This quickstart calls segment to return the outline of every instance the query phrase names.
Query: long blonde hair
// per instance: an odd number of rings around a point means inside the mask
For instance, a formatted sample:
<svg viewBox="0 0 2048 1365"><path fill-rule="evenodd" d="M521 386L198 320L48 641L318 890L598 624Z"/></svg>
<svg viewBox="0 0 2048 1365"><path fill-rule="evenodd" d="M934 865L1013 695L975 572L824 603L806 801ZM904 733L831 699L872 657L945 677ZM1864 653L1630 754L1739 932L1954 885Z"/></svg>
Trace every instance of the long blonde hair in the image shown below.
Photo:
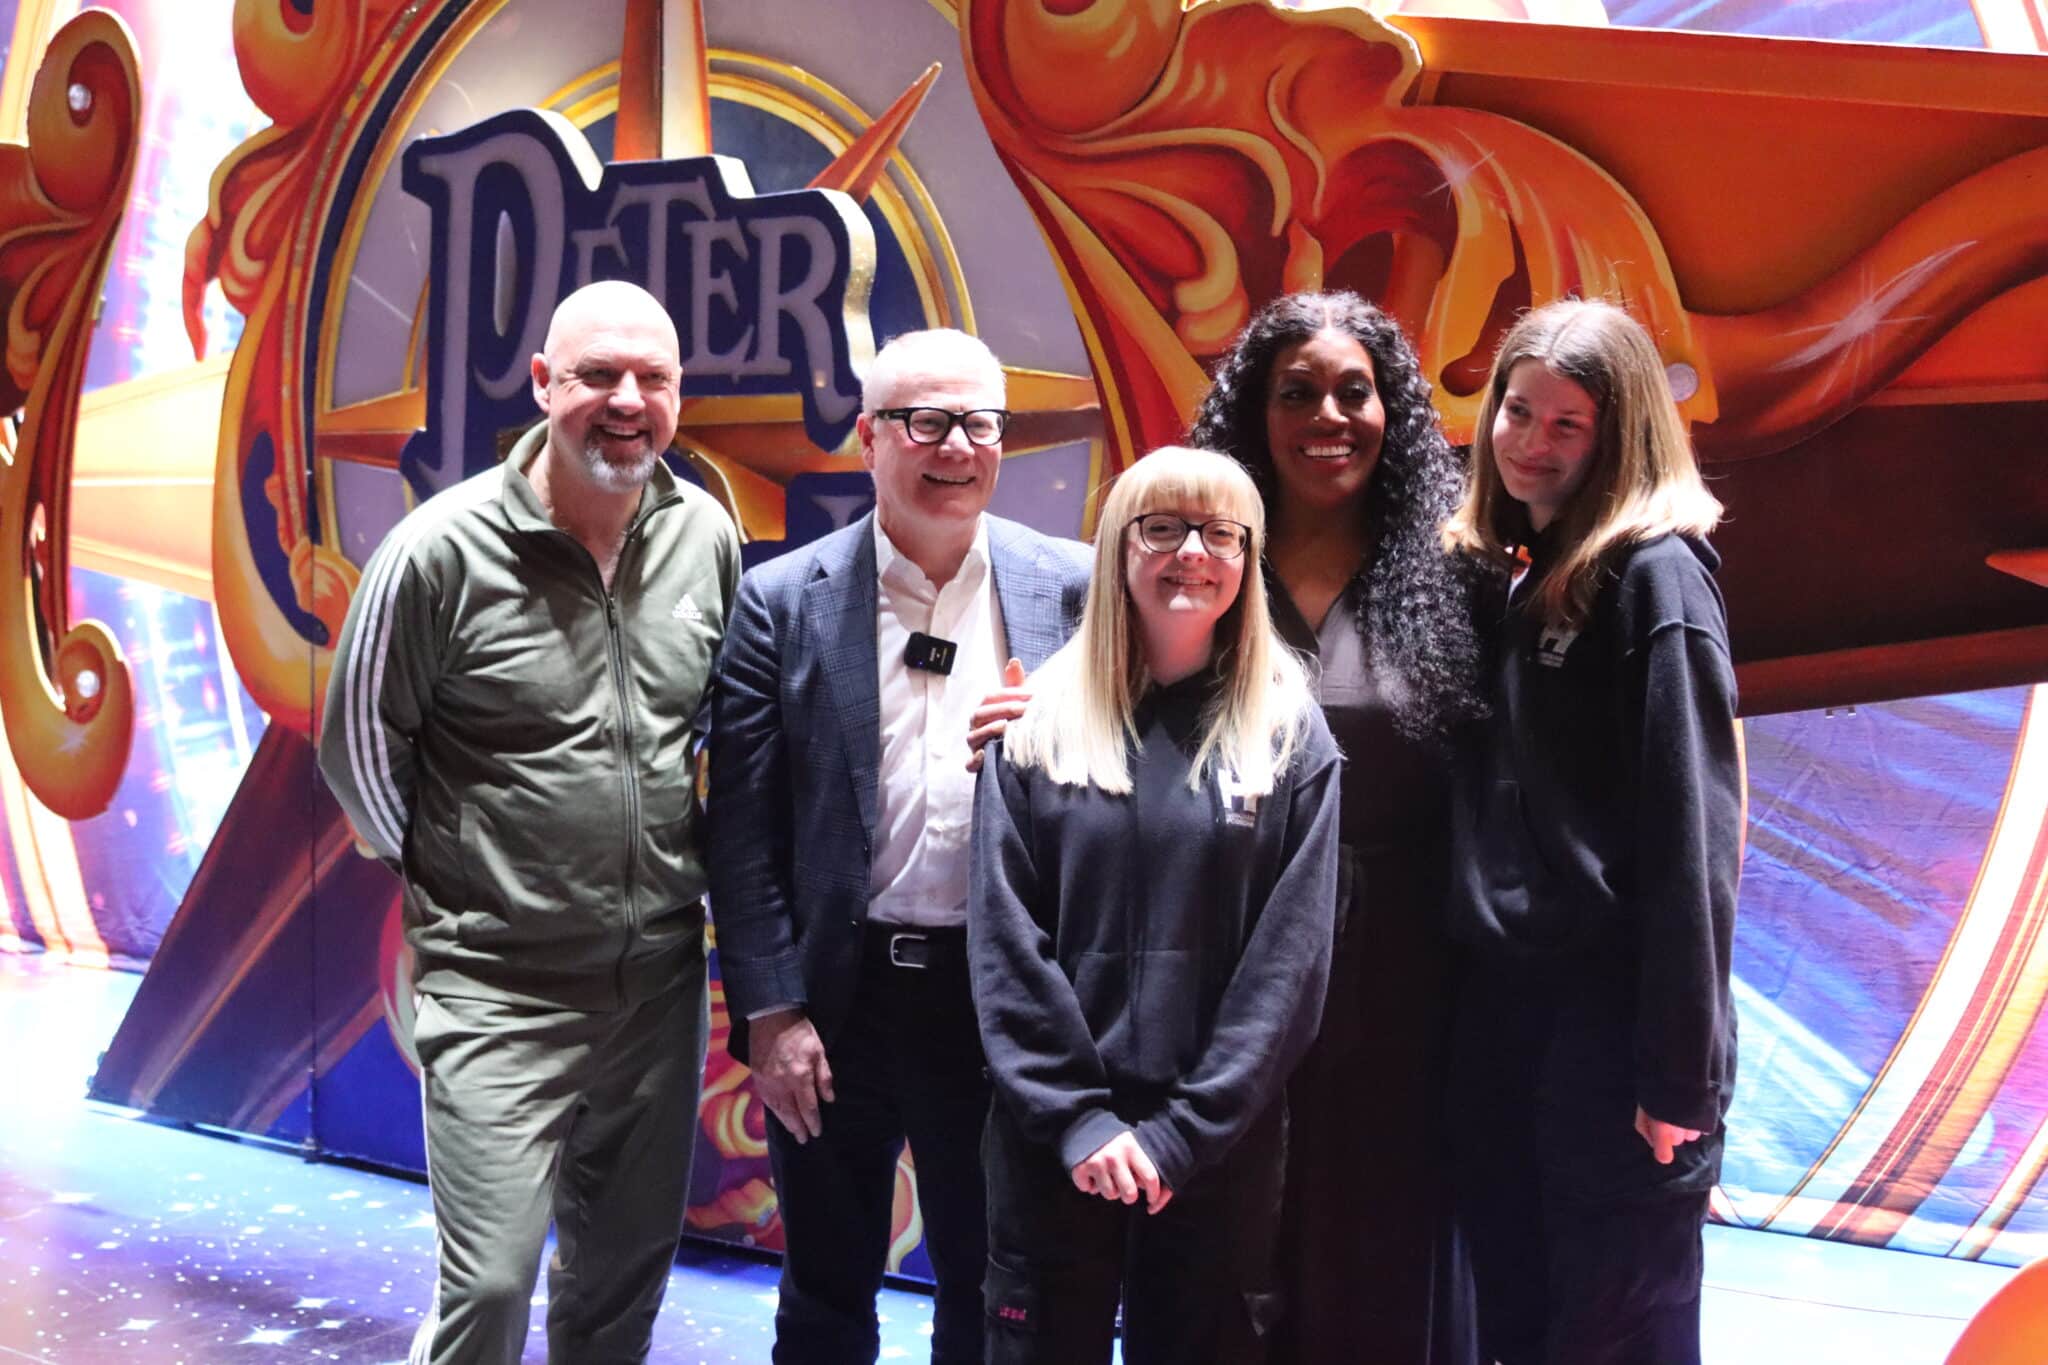
<svg viewBox="0 0 2048 1365"><path fill-rule="evenodd" d="M1217 622L1214 666L1224 680L1220 696L1205 715L1188 785L1198 789L1215 766L1224 766L1250 795L1270 792L1276 773L1286 767L1313 699L1302 667L1272 627L1259 561L1265 538L1265 508L1250 477L1237 462L1213 451L1166 446L1138 460L1120 476L1107 495L1098 523L1094 571L1079 632L1039 670L1026 714L1009 726L1003 743L1007 762L1044 769L1055 781L1125 795L1132 790L1129 755L1137 736L1134 709L1150 684L1124 564L1131 520L1150 511L1187 510L1238 520L1251 528L1238 597Z"/></svg>
<svg viewBox="0 0 2048 1365"><path fill-rule="evenodd" d="M1612 551L1672 532L1704 537L1719 523L1724 508L1702 482L1687 430L1669 391L1662 360L1648 332L1622 308L1601 300L1563 299L1529 312L1517 321L1500 344L1479 412L1465 494L1442 532L1447 548L1508 564L1532 536L1524 507L1506 492L1500 477L1491 433L1514 366L1531 358L1584 389L1598 408L1592 469L1557 519L1558 554L1529 599L1529 610L1547 619L1582 627L1600 587L1602 568Z"/></svg>

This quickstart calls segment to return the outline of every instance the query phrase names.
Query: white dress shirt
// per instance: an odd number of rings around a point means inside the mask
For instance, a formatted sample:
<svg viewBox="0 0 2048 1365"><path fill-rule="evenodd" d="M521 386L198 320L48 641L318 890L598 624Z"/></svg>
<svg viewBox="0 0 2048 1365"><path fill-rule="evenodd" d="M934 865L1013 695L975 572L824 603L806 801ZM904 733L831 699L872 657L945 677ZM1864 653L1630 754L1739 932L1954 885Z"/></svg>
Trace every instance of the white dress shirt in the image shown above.
<svg viewBox="0 0 2048 1365"><path fill-rule="evenodd" d="M965 925L975 778L966 768L969 721L977 704L1000 684L1007 643L991 567L985 518L957 572L940 588L893 545L878 518L873 522L878 576L876 631L881 734L876 839L871 868L869 920L908 927L955 927ZM913 631L956 643L958 649L950 675L909 668L904 657Z"/></svg>

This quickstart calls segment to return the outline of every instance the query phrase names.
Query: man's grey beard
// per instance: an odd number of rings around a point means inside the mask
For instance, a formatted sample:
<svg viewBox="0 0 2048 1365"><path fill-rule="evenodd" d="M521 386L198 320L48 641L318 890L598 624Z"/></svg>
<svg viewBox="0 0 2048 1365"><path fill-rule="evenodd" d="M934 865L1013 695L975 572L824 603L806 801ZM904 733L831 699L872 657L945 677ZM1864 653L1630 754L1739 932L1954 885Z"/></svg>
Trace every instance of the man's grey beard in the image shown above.
<svg viewBox="0 0 2048 1365"><path fill-rule="evenodd" d="M595 484L604 491L610 493L626 493L638 491L646 484L660 453L651 450L644 456L626 465L607 460L600 441L593 440L587 443L583 453L586 470Z"/></svg>

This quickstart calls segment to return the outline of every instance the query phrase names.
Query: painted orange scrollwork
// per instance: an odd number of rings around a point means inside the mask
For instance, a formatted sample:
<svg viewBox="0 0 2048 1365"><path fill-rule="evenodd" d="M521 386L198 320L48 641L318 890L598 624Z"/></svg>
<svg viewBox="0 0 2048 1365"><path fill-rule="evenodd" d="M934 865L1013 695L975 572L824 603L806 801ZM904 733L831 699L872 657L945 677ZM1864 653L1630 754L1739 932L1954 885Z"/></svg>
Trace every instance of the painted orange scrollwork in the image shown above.
<svg viewBox="0 0 2048 1365"><path fill-rule="evenodd" d="M1259 301L1290 289L1348 286L1379 300L1417 336L1449 425L1468 428L1493 342L1513 308L1567 291L1625 296L1659 331L1670 359L1696 368L1689 415L1710 418L1714 400L1666 259L1642 210L1600 167L1544 133L1494 114L1408 104L1422 64L1409 37L1350 4L1279 9L1263 0L1218 0L1183 11L1174 0L967 0L960 21L977 99L996 144L1048 232L1073 288L1123 450L1175 440L1207 383L1203 361L1222 351Z"/></svg>
<svg viewBox="0 0 2048 1365"><path fill-rule="evenodd" d="M962 0L959 20L975 96L993 139L1059 257L1089 344L1118 449L1128 452L1177 438L1206 385L1205 369L1262 300L1295 288L1347 287L1380 301L1414 335L1450 435L1468 439L1491 350L1516 310L1570 293L1621 299L1651 326L1705 459L1734 459L1783 449L1833 423L1885 386L1979 307L2048 270L2048 150L2026 151L1960 180L1874 239L1830 277L1778 305L1741 316L1689 311L1655 227L1630 192L1585 154L1536 128L1493 112L1420 102L1418 49L1406 34L1342 0L1190 0Z"/></svg>
<svg viewBox="0 0 2048 1365"><path fill-rule="evenodd" d="M2048 275L2048 147L2011 156L1957 182L1881 233L1823 282L1778 306L1743 315L1694 315L1694 323L1707 355L1721 377L1721 419L1695 436L1707 459L1733 460L1774 453L1824 428L1879 391L1980 307L2018 285Z"/></svg>
<svg viewBox="0 0 2048 1365"><path fill-rule="evenodd" d="M243 683L273 720L308 733L316 704L308 656L325 657L340 627L358 573L347 560L313 539L307 505L310 440L297 398L306 291L295 245L317 220L323 150L383 43L402 0L341 0L304 9L290 0L235 0L233 28L236 54L246 89L273 123L237 148L215 173L209 212L188 239L184 287L185 321L197 355L204 352L203 296L213 279L248 321L228 376L215 481L213 544L214 586L225 640Z"/></svg>
<svg viewBox="0 0 2048 1365"><path fill-rule="evenodd" d="M95 306L129 194L139 133L140 81L132 39L119 19L106 11L86 10L58 31L46 52L29 96L26 144L0 144L0 304L6 308L5 362L0 371L0 411L20 416L0 419L0 544L13 559L0 600L0 708L12 753L31 792L66 819L85 819L107 808L126 765L132 737L133 699L128 669L112 634L99 622L69 620L69 506L73 444Z"/></svg>

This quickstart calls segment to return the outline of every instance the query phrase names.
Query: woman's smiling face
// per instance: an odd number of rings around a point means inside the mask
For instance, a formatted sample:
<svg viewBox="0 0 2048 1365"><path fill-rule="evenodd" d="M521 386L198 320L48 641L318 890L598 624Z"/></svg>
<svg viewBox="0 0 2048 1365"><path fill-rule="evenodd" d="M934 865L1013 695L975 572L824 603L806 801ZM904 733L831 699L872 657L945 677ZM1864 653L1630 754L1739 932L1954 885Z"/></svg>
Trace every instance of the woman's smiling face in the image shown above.
<svg viewBox="0 0 2048 1365"><path fill-rule="evenodd" d="M1327 329L1280 351L1267 381L1266 436L1281 502L1303 510L1330 511L1351 504L1365 493L1381 452L1387 418L1370 353L1355 337Z"/></svg>

